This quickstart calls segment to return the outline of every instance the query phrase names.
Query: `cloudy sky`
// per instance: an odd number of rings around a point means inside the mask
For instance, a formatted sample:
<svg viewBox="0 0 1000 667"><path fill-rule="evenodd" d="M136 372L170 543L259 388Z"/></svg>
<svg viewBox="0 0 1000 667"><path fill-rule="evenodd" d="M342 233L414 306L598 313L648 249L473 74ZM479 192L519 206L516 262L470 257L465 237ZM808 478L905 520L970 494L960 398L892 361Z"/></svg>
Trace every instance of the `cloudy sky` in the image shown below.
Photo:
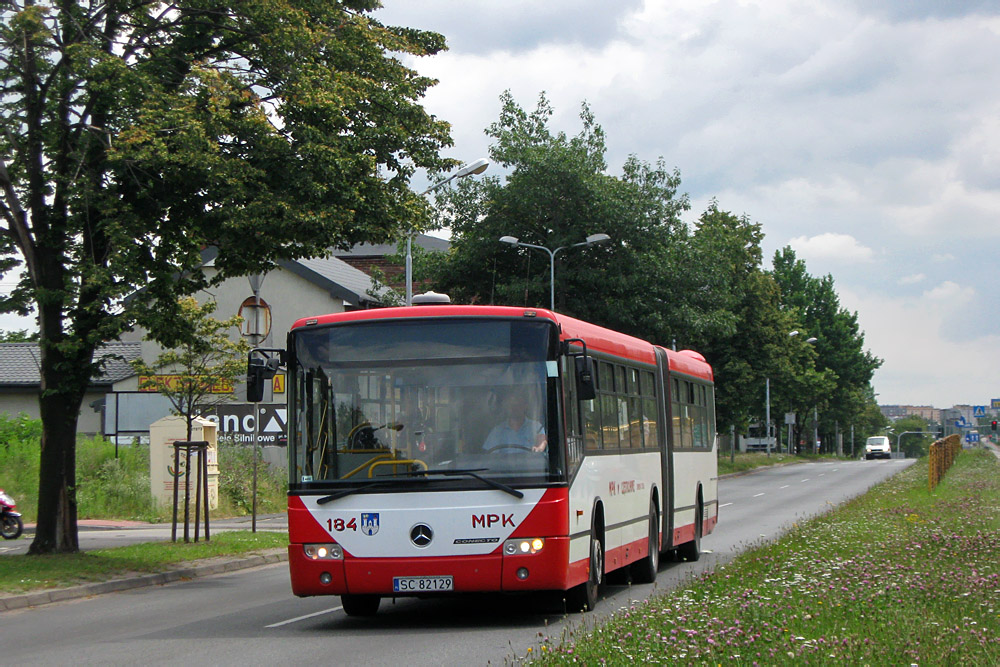
<svg viewBox="0 0 1000 667"><path fill-rule="evenodd" d="M434 30L446 36L450 51L411 64L441 82L425 98L428 110L452 124L455 144L448 155L466 161L487 155L485 127L499 116L499 94L508 88L523 107L531 109L544 90L556 109L554 128L576 134L580 103L586 101L607 133L609 171L616 175L629 153L651 163L660 157L679 169L692 203L692 222L714 197L722 209L746 215L763 224L767 262L776 250L790 244L815 276L832 275L844 306L858 313L869 351L885 360L874 381L882 404L982 404L1000 396L1000 4L994 1L900 0L544 0L385 0L378 17L386 23ZM3 316L0 329L32 327Z"/></svg>
<svg viewBox="0 0 1000 667"><path fill-rule="evenodd" d="M387 23L433 30L446 35L449 52L410 63L441 82L427 95L425 107L453 125L452 157L468 161L487 154L485 127L499 116L499 95L508 88L523 107L532 109L543 90L556 109L553 127L576 134L580 102L587 101L607 135L609 171L616 175L629 153L651 163L660 157L680 170L693 221L713 197L724 210L747 215L764 226L767 266L775 250L790 244L814 276L832 275L844 306L858 313L868 349L885 361L873 380L881 404L980 405L1000 396L1000 63L1000 4L993 2L802 0L717 1L695 0L505 0L386 0L378 18Z"/></svg>

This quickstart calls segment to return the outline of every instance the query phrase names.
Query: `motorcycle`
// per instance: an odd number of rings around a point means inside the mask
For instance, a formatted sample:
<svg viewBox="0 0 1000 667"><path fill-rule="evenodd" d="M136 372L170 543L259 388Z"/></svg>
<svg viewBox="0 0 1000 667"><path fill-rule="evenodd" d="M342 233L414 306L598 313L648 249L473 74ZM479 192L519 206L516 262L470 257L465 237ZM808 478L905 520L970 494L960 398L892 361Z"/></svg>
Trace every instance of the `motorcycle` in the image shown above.
<svg viewBox="0 0 1000 667"><path fill-rule="evenodd" d="M16 539L22 534L23 528L23 521L20 513L16 511L16 502L0 488L0 535L5 539Z"/></svg>

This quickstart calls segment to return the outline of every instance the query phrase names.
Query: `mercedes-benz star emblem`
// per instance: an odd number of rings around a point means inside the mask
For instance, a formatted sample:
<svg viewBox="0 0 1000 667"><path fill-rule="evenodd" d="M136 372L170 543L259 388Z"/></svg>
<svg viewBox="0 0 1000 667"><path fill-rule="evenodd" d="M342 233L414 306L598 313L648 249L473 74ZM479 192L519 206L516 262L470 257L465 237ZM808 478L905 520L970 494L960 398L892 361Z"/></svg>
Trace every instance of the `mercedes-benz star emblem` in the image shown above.
<svg viewBox="0 0 1000 667"><path fill-rule="evenodd" d="M422 548L428 546L432 540L433 536L433 532L430 526L420 523L412 527L410 531L410 538L412 543L416 546Z"/></svg>

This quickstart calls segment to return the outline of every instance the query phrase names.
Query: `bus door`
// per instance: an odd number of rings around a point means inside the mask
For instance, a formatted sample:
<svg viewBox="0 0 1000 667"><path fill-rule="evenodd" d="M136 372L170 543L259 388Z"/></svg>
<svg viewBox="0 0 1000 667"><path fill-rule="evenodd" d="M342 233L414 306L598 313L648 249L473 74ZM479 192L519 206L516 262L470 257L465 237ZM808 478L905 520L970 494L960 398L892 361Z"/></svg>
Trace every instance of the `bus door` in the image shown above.
<svg viewBox="0 0 1000 667"><path fill-rule="evenodd" d="M670 405L673 397L670 395L669 364L666 352L663 348L655 347L657 372L655 380L657 384L656 392L658 399L659 422L662 426L657 429L658 437L658 446L661 457L661 487L663 494L661 513L661 524L662 534L661 551L673 546L674 499L673 468L673 423Z"/></svg>

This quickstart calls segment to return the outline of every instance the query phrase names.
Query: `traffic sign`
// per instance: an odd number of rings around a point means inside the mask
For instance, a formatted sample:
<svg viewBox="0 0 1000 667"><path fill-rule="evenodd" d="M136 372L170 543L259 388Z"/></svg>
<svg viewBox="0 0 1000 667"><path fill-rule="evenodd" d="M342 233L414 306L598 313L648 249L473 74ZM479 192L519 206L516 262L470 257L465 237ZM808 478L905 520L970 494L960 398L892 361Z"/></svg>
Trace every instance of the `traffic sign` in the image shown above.
<svg viewBox="0 0 1000 667"><path fill-rule="evenodd" d="M965 439L967 443L978 443L980 440L980 434L974 431L966 432Z"/></svg>
<svg viewBox="0 0 1000 667"><path fill-rule="evenodd" d="M986 416L986 405L980 406L973 406L973 416L977 418Z"/></svg>

